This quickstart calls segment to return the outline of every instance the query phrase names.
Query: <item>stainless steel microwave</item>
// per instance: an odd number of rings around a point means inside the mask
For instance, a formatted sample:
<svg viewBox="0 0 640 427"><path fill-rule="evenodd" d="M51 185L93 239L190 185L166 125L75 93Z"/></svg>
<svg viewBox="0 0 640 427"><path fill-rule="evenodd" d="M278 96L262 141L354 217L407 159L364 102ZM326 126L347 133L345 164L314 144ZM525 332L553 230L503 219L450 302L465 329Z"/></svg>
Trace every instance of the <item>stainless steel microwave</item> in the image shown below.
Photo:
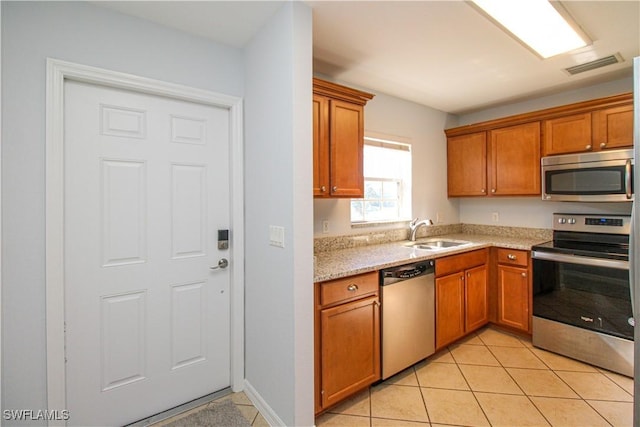
<svg viewBox="0 0 640 427"><path fill-rule="evenodd" d="M633 200L633 178L634 156L633 149L626 149L622 150L613 150L591 153L550 156L541 158L542 199L554 201L603 202L628 202Z"/></svg>

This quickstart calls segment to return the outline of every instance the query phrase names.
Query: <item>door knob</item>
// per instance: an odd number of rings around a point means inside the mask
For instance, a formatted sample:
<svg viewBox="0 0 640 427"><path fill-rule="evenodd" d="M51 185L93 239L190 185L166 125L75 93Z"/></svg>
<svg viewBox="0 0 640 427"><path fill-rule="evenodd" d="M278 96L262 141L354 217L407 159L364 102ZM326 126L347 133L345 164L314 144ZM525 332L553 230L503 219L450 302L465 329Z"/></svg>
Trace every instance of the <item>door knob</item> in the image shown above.
<svg viewBox="0 0 640 427"><path fill-rule="evenodd" d="M229 262L227 259L223 258L218 261L218 265L216 266L211 266L210 268L211 270L224 269L229 266Z"/></svg>

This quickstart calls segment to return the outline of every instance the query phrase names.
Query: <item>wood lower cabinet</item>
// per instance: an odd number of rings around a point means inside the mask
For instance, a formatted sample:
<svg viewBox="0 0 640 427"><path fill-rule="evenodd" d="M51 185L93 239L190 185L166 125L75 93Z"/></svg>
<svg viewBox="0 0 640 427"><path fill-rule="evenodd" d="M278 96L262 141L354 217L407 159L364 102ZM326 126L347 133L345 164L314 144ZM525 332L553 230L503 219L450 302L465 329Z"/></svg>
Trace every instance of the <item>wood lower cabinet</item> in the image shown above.
<svg viewBox="0 0 640 427"><path fill-rule="evenodd" d="M488 311L488 271L486 265L482 265L465 271L465 286L464 290L465 306L465 332L469 332L477 329L487 324L489 320Z"/></svg>
<svg viewBox="0 0 640 427"><path fill-rule="evenodd" d="M316 392L315 413L319 413L379 380L381 376L380 357L380 304L378 288L378 272L374 272L316 284L315 289L316 312L315 317L315 370Z"/></svg>
<svg viewBox="0 0 640 427"><path fill-rule="evenodd" d="M363 154L364 134L364 107L366 103L374 95L315 78L313 78L313 189L314 197L341 197L358 198L364 196Z"/></svg>
<svg viewBox="0 0 640 427"><path fill-rule="evenodd" d="M439 348L454 341L463 336L465 332L464 310L465 297L464 272L459 272L435 279L436 310L436 348Z"/></svg>
<svg viewBox="0 0 640 427"><path fill-rule="evenodd" d="M435 282L436 304L436 349L441 348L455 341L465 335L487 324L489 320L488 309L488 287L487 248L466 253L437 259L435 264L436 276Z"/></svg>
<svg viewBox="0 0 640 427"><path fill-rule="evenodd" d="M530 256L528 251L495 248L497 255L497 314L496 323L500 325L530 333L531 329L531 277L529 265Z"/></svg>

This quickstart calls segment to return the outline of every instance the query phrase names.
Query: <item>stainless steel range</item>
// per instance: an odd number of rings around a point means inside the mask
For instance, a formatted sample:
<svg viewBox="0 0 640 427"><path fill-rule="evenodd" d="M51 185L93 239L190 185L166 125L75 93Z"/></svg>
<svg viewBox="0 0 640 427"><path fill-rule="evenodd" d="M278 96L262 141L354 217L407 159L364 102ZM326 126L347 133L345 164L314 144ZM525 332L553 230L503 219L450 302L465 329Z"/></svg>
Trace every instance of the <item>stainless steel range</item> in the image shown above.
<svg viewBox="0 0 640 427"><path fill-rule="evenodd" d="M553 241L532 247L533 271L533 345L629 376L633 376L634 332L629 275L629 246L630 216L617 215L554 214Z"/></svg>

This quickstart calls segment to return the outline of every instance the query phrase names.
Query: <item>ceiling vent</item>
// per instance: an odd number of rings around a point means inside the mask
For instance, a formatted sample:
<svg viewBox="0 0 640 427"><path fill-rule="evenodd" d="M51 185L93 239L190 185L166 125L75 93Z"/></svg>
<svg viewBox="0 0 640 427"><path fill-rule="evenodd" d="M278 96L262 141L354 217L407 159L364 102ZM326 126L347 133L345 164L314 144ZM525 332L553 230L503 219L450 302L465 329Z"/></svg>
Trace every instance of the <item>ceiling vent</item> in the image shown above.
<svg viewBox="0 0 640 427"><path fill-rule="evenodd" d="M622 62L623 61L620 54L616 54L605 57L589 62L566 68L565 70L571 75L574 75L606 66Z"/></svg>

